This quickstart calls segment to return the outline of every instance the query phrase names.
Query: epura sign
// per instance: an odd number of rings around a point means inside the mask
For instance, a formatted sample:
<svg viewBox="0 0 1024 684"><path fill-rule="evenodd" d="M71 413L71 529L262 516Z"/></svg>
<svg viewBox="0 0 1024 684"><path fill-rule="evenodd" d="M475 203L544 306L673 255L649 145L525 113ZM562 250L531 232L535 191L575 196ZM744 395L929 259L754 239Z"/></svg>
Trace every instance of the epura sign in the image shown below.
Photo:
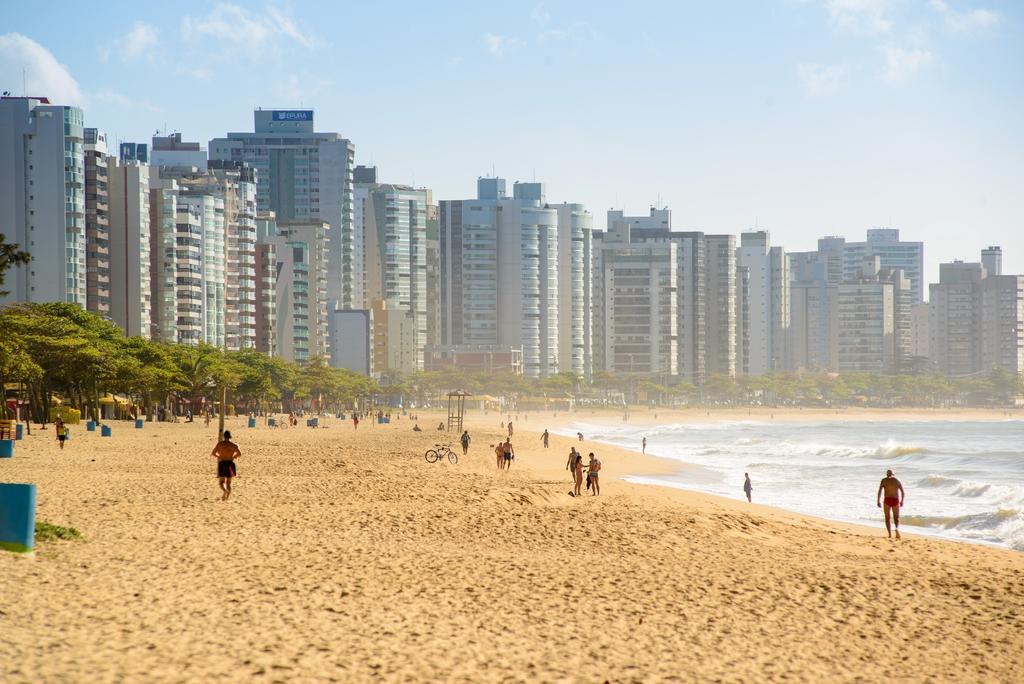
<svg viewBox="0 0 1024 684"><path fill-rule="evenodd" d="M304 122L313 120L313 111L309 110L283 110L279 111L273 111L273 121L296 122L300 121Z"/></svg>

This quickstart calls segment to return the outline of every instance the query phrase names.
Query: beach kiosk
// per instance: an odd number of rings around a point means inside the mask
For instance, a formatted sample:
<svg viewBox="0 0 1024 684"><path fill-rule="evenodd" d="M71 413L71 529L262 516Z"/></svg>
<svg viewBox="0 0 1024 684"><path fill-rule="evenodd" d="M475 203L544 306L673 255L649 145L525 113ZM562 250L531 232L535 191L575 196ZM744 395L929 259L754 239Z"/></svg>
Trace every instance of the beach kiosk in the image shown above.
<svg viewBox="0 0 1024 684"><path fill-rule="evenodd" d="M462 433L463 429L463 423L465 411L465 402L467 397L471 397L472 394L461 389L457 389L448 393L448 415L447 430L449 433L456 432Z"/></svg>

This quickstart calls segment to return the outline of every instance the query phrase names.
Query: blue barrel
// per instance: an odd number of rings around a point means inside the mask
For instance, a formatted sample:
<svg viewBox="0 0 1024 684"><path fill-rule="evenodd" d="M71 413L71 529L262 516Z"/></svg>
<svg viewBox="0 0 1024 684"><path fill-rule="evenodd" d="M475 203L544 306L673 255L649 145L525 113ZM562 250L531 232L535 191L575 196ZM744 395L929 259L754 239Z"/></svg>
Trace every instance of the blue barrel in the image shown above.
<svg viewBox="0 0 1024 684"><path fill-rule="evenodd" d="M17 423L15 429L15 440L23 440L23 424Z"/></svg>
<svg viewBox="0 0 1024 684"><path fill-rule="evenodd" d="M251 416L248 420L248 428L255 428L256 426L256 418L252 417Z"/></svg>
<svg viewBox="0 0 1024 684"><path fill-rule="evenodd" d="M14 440L0 440L0 458L12 458L14 454Z"/></svg>
<svg viewBox="0 0 1024 684"><path fill-rule="evenodd" d="M111 437L112 433L112 428L107 425L101 425L101 437Z"/></svg>
<svg viewBox="0 0 1024 684"><path fill-rule="evenodd" d="M270 417L269 419L268 417L268 426L271 427L276 427L276 420L274 417Z"/></svg>
<svg viewBox="0 0 1024 684"><path fill-rule="evenodd" d="M142 429L144 426L144 420L142 419L136 419L135 422L135 428L138 429Z"/></svg>
<svg viewBox="0 0 1024 684"><path fill-rule="evenodd" d="M86 425L87 431L91 431L89 432L95 431L96 425L95 421L89 420Z"/></svg>
<svg viewBox="0 0 1024 684"><path fill-rule="evenodd" d="M310 418L312 419L307 419L307 425L308 427L317 428L318 426L318 418Z"/></svg>
<svg viewBox="0 0 1024 684"><path fill-rule="evenodd" d="M33 550L34 544L35 513L36 501L36 487L32 484L20 484L0 483L0 549L23 553Z"/></svg>

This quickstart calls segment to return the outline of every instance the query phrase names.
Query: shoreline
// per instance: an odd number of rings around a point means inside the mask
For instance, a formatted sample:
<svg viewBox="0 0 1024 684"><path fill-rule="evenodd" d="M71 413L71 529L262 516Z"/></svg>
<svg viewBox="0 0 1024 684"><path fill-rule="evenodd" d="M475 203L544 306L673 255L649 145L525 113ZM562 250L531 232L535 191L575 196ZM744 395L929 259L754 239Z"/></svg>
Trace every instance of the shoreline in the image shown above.
<svg viewBox="0 0 1024 684"><path fill-rule="evenodd" d="M703 469L702 465L652 453L643 454L640 450L597 440L587 440L600 445L601 452L638 463L636 471L615 473L616 481L631 486L706 498L732 510L767 511L789 517L804 518L828 525L835 525L845 530L887 539L881 512L876 523L829 517L795 510L776 505L745 501L741 496L732 497L699 489L682 482L672 484L655 480L680 475L691 469ZM754 422L760 424L772 424L771 413L775 414L775 423L827 423L833 411L808 413L796 410L760 409L762 415L743 418L735 416L736 411L727 409L718 413L710 411L710 422L707 411L656 412L659 417L655 423L652 410L645 421L635 421L632 411L627 425L646 425L662 427L684 424L716 423L731 423ZM891 421L924 422L947 420L952 422L1024 420L1024 411L1009 419L999 411L982 410L926 410L909 412L897 409L894 414L887 409L863 409L842 418L858 422ZM955 537L908 524L899 531L906 538L915 538L980 547L1024 556L1024 551L1015 549L1004 543ZM574 417L572 413L566 412L550 419L549 429L571 433L576 426L587 423L586 417ZM568 435L551 432L552 445L557 438L560 447L567 451L572 446L579 446L578 441ZM532 426L521 429L539 440L543 431ZM621 416L621 412L606 412L607 417ZM649 478L649 482L639 482L628 478ZM621 421L609 425L616 427L623 425Z"/></svg>

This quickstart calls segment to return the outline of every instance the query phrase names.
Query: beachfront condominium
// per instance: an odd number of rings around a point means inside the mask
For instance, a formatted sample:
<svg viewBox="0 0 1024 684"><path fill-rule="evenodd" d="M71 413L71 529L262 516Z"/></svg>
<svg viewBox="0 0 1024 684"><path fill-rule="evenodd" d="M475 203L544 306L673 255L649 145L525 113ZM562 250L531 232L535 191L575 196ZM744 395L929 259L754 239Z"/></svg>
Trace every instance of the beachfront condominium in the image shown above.
<svg viewBox="0 0 1024 684"><path fill-rule="evenodd" d="M256 196L257 211L273 211L279 221L325 221L328 225L328 264L327 294L332 307L353 308L354 301L353 261L358 257L353 244L353 179L354 145L339 133L314 132L314 112L310 110L259 110L254 111L254 132L231 132L226 137L210 140L210 159L245 162L256 170L257 185Z"/></svg>
<svg viewBox="0 0 1024 684"><path fill-rule="evenodd" d="M608 230L617 225L629 225L629 244L676 244L674 278L677 329L676 360L675 366L679 375L696 384L702 384L710 374L736 375L736 262L735 237L730 235L707 235L698 231L676 231L672 229L671 211L666 208L652 208L647 216L627 216L620 210L610 210L607 215ZM595 369L612 370L616 362L604 355L608 343L597 341L597 336L611 333L597 321L597 310L607 304L595 296L595 340L594 349ZM595 288L601 271L599 266L594 268ZM595 257L601 257L595 246Z"/></svg>
<svg viewBox="0 0 1024 684"><path fill-rule="evenodd" d="M190 216L186 208L181 217L184 221L179 241L179 190L177 181L173 178L161 178L158 169L150 169L150 297L152 332L154 338L170 342L179 342L178 321L179 294L194 290L198 293L200 285L183 266L192 263L193 255L198 265L198 246L193 238L200 230L198 216ZM179 272L179 260L183 267Z"/></svg>
<svg viewBox="0 0 1024 684"><path fill-rule="evenodd" d="M901 241L899 229L885 228L868 229L865 242L844 242L842 246L843 252L843 280L853 280L858 279L864 257L878 256L880 260L880 268L889 271L900 269L910 281L910 292L912 303L922 303L924 293L923 242Z"/></svg>
<svg viewBox="0 0 1024 684"><path fill-rule="evenodd" d="M982 369L999 369L1020 375L1024 372L1024 275L989 275L981 283L981 329L980 340Z"/></svg>
<svg viewBox="0 0 1024 684"><path fill-rule="evenodd" d="M790 259L791 281L789 285L790 299L790 323L788 345L788 365L792 370L835 371L838 367L838 290L841 279L841 269L834 281L830 279L827 260L818 259L815 252L813 259L800 256Z"/></svg>
<svg viewBox="0 0 1024 684"><path fill-rule="evenodd" d="M0 297L0 304L16 302L70 302L85 308L87 303L84 133L82 109L52 104L44 97L4 97L0 98L0 234L32 255L31 263L14 266L7 275L4 288L10 294Z"/></svg>
<svg viewBox="0 0 1024 684"><path fill-rule="evenodd" d="M434 203L432 193L427 190L426 237L426 282L427 304L427 329L426 346L437 346L441 344L441 295L440 262L439 207Z"/></svg>
<svg viewBox="0 0 1024 684"><path fill-rule="evenodd" d="M929 285L929 358L935 369L942 374L955 377L974 373L981 369L981 349L979 341L981 325L980 285L985 276L985 268L981 263L956 261L940 264L940 282Z"/></svg>
<svg viewBox="0 0 1024 684"><path fill-rule="evenodd" d="M737 371L743 374L760 375L786 368L789 362L787 349L790 321L789 264L783 248L770 246L769 234L765 231L743 232L737 254L737 274L736 295L737 299L736 336Z"/></svg>
<svg viewBox="0 0 1024 684"><path fill-rule="evenodd" d="M839 372L851 372L898 373L905 369L909 358L911 293L909 280L900 269L888 270L880 268L880 256L863 257L861 274L840 284L836 292L837 318L837 363Z"/></svg>
<svg viewBox="0 0 1024 684"><path fill-rule="evenodd" d="M998 247L990 247L982 252L982 261L970 263L958 261L940 264L940 283L930 284L929 319L929 358L933 367L941 373L954 377L970 375L998 368L1015 373L1024 372L1024 276L1001 274L1001 252ZM990 265L997 274L987 271Z"/></svg>
<svg viewBox="0 0 1024 684"><path fill-rule="evenodd" d="M108 169L108 151L105 133L95 128L84 128L85 194L86 266L86 309L106 318L110 316L110 263Z"/></svg>
<svg viewBox="0 0 1024 684"><path fill-rule="evenodd" d="M123 162L110 157L108 167L109 211L110 318L128 336L139 336L149 339L152 335L151 322L151 258L150 166L136 162Z"/></svg>
<svg viewBox="0 0 1024 684"><path fill-rule="evenodd" d="M442 342L446 345L494 345L518 347L522 350L524 374L530 377L548 376L558 372L558 211L545 205L543 183L514 183L512 198L507 197L505 180L501 178L479 178L476 199L441 201L440 206L440 261L442 300Z"/></svg>
<svg viewBox="0 0 1024 684"><path fill-rule="evenodd" d="M255 220L256 234L256 242L254 249L256 273L255 286L255 312L256 350L271 356L276 356L276 340L277 254L275 241L267 239L275 237L277 233L276 218L272 212L257 213Z"/></svg>
<svg viewBox="0 0 1024 684"><path fill-rule="evenodd" d="M329 228L327 222L315 220L272 221L261 215L259 231L259 243L273 245L276 272L274 314L275 337L274 343L276 355L287 360L302 363L316 357L327 357L328 349L327 255L327 235Z"/></svg>
<svg viewBox="0 0 1024 684"><path fill-rule="evenodd" d="M256 348L256 179L254 169L238 161L205 160L206 151L198 143L183 141L180 134L153 138L152 156L155 180L176 182L177 194L176 242L178 249L175 268L180 273L174 285L178 304L177 335L180 342L191 343L204 342L233 349ZM165 216L161 231L170 230L170 225ZM164 289L159 296L166 300L172 299ZM154 279L168 270L154 270ZM161 330L161 337L171 339L170 333ZM162 231L159 238L165 241L170 237Z"/></svg>
<svg viewBox="0 0 1024 684"><path fill-rule="evenodd" d="M399 371L410 372L423 370L423 353L427 343L428 321L427 256L427 209L429 204L427 190L378 182L376 167L357 167L355 171L353 238L355 253L352 262L353 299L356 309L373 309L375 326L396 328L401 320L401 334L381 337L374 331L374 339L385 339L393 349L374 358L375 372ZM390 366L389 360L400 360L400 368Z"/></svg>
<svg viewBox="0 0 1024 684"><path fill-rule="evenodd" d="M558 357L559 369L563 372L572 372L576 377L591 378L593 369L592 348L593 340L592 297L593 287L591 264L593 260L593 218L582 204L572 203L547 205L557 211L558 273Z"/></svg>
<svg viewBox="0 0 1024 684"><path fill-rule="evenodd" d="M594 234L595 267L593 275L594 328L595 357L601 363L599 370L622 374L673 376L678 375L678 353L677 254L680 246L674 241L632 241L630 235L634 232L630 221L615 220L606 232Z"/></svg>

